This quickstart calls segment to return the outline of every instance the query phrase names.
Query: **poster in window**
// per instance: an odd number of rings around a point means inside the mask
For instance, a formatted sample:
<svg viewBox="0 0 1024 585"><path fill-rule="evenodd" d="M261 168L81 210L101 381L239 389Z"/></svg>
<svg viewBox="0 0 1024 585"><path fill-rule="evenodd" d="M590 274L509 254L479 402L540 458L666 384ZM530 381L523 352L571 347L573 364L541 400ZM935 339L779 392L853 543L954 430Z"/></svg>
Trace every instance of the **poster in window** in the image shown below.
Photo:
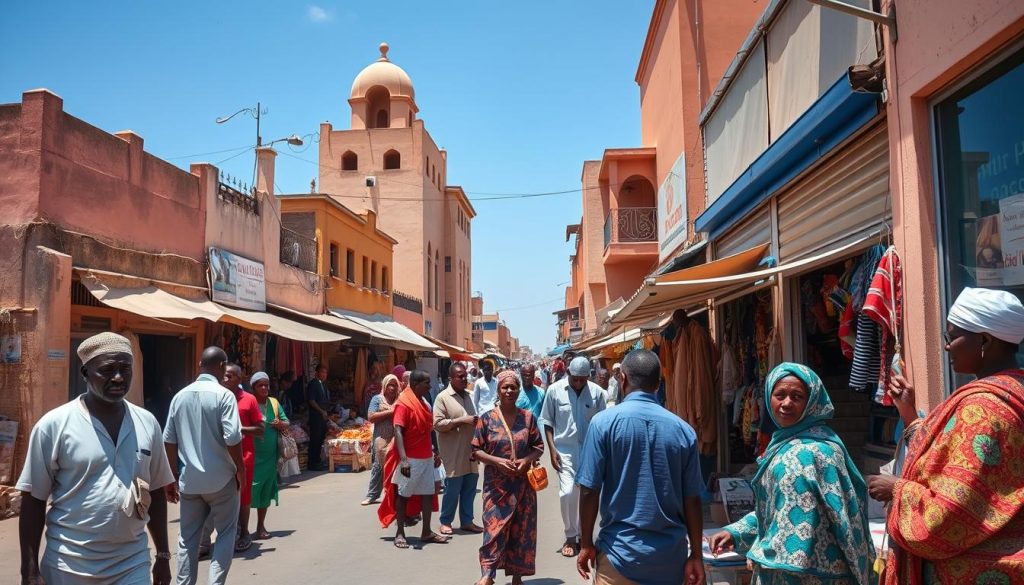
<svg viewBox="0 0 1024 585"><path fill-rule="evenodd" d="M1002 285L1009 286L1024 285L1024 194L1019 194L999 200L1000 208L999 221L1002 266L1001 271Z"/></svg>
<svg viewBox="0 0 1024 585"><path fill-rule="evenodd" d="M16 364L21 362L22 347L20 334L10 334L0 337L0 363L12 364Z"/></svg>
<svg viewBox="0 0 1024 585"><path fill-rule="evenodd" d="M11 420L2 420L0 423L0 482L8 483L15 479L12 474L15 454L15 448L19 423Z"/></svg>
<svg viewBox="0 0 1024 585"><path fill-rule="evenodd" d="M979 218L977 222L975 250L976 274L976 281L979 286L990 286L1002 284L1001 270L1003 266L1003 257L1000 233L1000 214L994 214L986 217Z"/></svg>

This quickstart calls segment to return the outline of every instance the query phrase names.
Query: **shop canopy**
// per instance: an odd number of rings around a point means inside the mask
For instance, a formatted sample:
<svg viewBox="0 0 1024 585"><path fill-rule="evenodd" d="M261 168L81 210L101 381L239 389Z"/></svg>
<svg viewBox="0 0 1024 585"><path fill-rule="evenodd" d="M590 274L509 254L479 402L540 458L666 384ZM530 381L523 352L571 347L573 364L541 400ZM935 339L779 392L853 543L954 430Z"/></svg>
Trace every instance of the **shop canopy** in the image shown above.
<svg viewBox="0 0 1024 585"><path fill-rule="evenodd" d="M341 320L358 325L361 329L372 331L372 337L383 345L405 350L433 352L440 349L437 345L403 325L381 315L372 316L339 309L331 309L330 313Z"/></svg>
<svg viewBox="0 0 1024 585"><path fill-rule="evenodd" d="M557 346L552 349L548 351L548 356L560 356L567 350L571 349L571 344L565 343Z"/></svg>
<svg viewBox="0 0 1024 585"><path fill-rule="evenodd" d="M346 340L347 336L332 331L310 326L293 320L268 313L231 308L203 299L191 299L178 296L151 285L138 287L117 287L106 284L87 270L81 270L81 282L92 295L105 305L141 316L163 321L171 319L182 320L202 319L213 322L227 322L252 330L271 333L297 341L328 342Z"/></svg>
<svg viewBox="0 0 1024 585"><path fill-rule="evenodd" d="M832 247L816 255L766 269L755 270L768 248L767 244L753 248L725 258L695 267L649 278L620 311L611 316L609 323L620 326L625 326L668 314L677 309L684 309L705 303L709 300L744 291L773 276L828 262L862 245L874 235L868 235L845 245Z"/></svg>
<svg viewBox="0 0 1024 585"><path fill-rule="evenodd" d="M459 361L476 361L471 352L464 348L451 344L446 343L431 337L425 337L431 342L440 347L440 349L433 352L439 357L448 358Z"/></svg>
<svg viewBox="0 0 1024 585"><path fill-rule="evenodd" d="M224 313L237 319L266 326L268 332L295 341L322 343L327 343L347 340L351 337L323 328L315 327L284 317L271 313L244 310L220 305L219 307Z"/></svg>

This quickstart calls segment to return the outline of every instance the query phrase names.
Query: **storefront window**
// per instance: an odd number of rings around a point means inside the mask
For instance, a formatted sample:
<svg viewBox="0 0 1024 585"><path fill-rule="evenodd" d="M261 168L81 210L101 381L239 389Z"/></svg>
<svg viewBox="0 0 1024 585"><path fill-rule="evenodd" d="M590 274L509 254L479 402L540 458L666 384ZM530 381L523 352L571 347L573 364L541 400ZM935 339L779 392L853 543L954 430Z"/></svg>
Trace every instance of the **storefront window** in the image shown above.
<svg viewBox="0 0 1024 585"><path fill-rule="evenodd" d="M939 192L944 234L943 248L946 274L946 308L965 287L983 287L1009 290L1024 299L1024 118L1020 110L1021 97L1024 93L1024 51L1020 51L937 105L935 112L938 138ZM966 381L954 379L954 388Z"/></svg>

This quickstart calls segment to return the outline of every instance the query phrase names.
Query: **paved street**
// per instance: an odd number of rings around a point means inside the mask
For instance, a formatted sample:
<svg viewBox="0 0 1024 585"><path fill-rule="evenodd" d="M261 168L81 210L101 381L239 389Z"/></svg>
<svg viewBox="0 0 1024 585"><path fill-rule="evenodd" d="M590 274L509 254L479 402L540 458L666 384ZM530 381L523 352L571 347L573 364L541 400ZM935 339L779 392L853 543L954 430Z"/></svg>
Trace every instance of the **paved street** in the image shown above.
<svg viewBox="0 0 1024 585"><path fill-rule="evenodd" d="M379 528L374 507L360 507L369 474L304 474L299 481L282 490L280 507L270 509L267 527L275 536L267 541L256 541L249 551L235 557L229 579L230 583L326 584L363 582L368 583L414 585L441 584L472 584L479 576L477 549L482 541L479 535L456 535L448 545L432 545L419 549L415 538L409 539L414 548L402 551L394 549L391 543L393 528L386 531ZM583 582L575 571L574 561L562 558L556 552L563 540L556 487L552 486L542 492L540 506L537 575L525 582L536 585L552 585ZM13 576L19 573L18 520L14 518L0 522L0 575ZM171 506L172 518L168 531L174 543L177 537L177 506ZM200 584L204 585L208 561L202 563ZM409 532L410 536L420 534L418 525ZM498 584L510 582L499 574ZM14 583L5 576L0 582ZM437 522L435 513L433 523L436 531Z"/></svg>

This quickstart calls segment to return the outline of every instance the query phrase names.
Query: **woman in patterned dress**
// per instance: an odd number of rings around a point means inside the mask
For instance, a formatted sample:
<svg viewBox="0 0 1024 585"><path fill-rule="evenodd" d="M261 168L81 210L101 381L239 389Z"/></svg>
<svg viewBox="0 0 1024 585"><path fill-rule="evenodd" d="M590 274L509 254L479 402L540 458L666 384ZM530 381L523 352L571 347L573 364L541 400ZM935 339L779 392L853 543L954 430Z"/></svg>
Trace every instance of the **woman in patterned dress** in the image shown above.
<svg viewBox="0 0 1024 585"><path fill-rule="evenodd" d="M1002 585L1024 585L1024 372L1017 364L1019 345L1024 339L1024 307L1015 295L1004 291L968 288L960 295L947 316L946 347L954 372L977 376L936 407L927 417L910 423L904 437L913 434L900 477L878 476L869 478L872 498L891 503L887 528L893 546L887 560L885 579L887 585L953 584ZM898 407L906 400L914 413L913 388L902 377L895 377L889 391Z"/></svg>
<svg viewBox="0 0 1024 585"><path fill-rule="evenodd" d="M867 585L874 554L867 518L866 485L838 435L824 423L834 416L834 408L822 382L816 373L801 364L782 363L769 374L764 391L771 418L779 428L773 435L752 482L755 498L755 510L711 537L709 547L716 553L741 548L754 566L754 585Z"/></svg>
<svg viewBox="0 0 1024 585"><path fill-rule="evenodd" d="M528 411L515 407L520 392L518 379L514 371L506 370L497 374L499 403L497 407L480 416L472 443L475 460L485 464L483 491L483 544L480 549L481 578L477 585L493 585L497 570L504 569L507 575L511 575L513 585L521 585L523 576L534 575L537 538L537 497L526 476L528 469L543 455L543 442L534 416ZM510 441L510 430L514 440L514 447Z"/></svg>

